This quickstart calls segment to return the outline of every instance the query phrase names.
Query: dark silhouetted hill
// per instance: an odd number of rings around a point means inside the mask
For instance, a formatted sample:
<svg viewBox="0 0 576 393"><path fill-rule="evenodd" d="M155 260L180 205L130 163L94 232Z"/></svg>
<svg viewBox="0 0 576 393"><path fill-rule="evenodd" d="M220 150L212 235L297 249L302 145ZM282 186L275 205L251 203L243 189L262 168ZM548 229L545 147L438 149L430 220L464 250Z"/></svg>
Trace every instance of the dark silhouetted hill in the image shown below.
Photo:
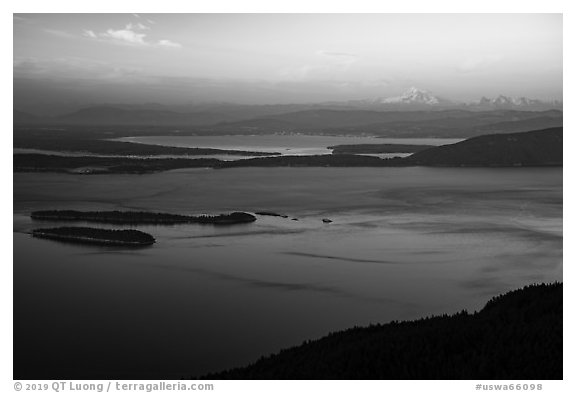
<svg viewBox="0 0 576 393"><path fill-rule="evenodd" d="M562 283L528 286L494 298L479 312L472 314L463 311L453 315L436 316L408 322L394 322L350 329L332 334L318 340L306 342L299 346L284 350L274 355L262 358L252 365L206 376L210 379L476 379L527 379L563 379L563 346L563 306Z"/></svg>
<svg viewBox="0 0 576 393"><path fill-rule="evenodd" d="M485 135L471 138L461 142L437 147L418 152L402 160L407 164L427 166L475 166L482 167L537 166L561 166L563 161L563 129L560 127L519 133Z"/></svg>

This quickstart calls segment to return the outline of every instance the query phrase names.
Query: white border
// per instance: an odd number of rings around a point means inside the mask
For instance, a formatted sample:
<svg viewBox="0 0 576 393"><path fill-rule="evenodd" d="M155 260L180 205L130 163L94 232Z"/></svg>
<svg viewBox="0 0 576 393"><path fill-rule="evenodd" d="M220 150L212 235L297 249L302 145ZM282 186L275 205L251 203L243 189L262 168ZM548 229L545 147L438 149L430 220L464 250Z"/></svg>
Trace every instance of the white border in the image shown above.
<svg viewBox="0 0 576 393"><path fill-rule="evenodd" d="M574 84L574 41L576 20L574 16L574 2L559 0L520 1L484 0L472 3L460 0L379 1L375 0L332 1L294 0L281 2L268 0L216 0L199 2L171 0L144 4L141 0L102 0L91 2L52 0L48 1L35 0L19 1L9 0L2 3L2 17L0 25L4 58L2 62L2 105L4 138L11 143L3 142L2 166L2 179L13 184L12 165L12 63L8 61L8 54L13 44L12 33L12 13L93 12L142 12L234 12L238 13L255 12L332 12L337 13L356 12L420 12L424 13L455 12L489 12L564 13L564 93L565 153L572 153L571 149L574 145L573 100L571 95ZM216 392L270 392L273 388L277 393L326 389L336 392L361 391L417 391L470 392L474 390L475 382L488 383L488 381L312 381L270 381L236 382L215 381ZM6 317L2 326L2 356L1 363L3 391L13 391L12 366L12 233L7 226L12 222L8 206L13 206L12 193L8 194L7 186L2 196L2 243L3 257L0 263L2 282L1 288L2 310ZM561 392L576 391L573 356L575 352L573 333L575 329L573 312L574 294L570 279L566 281L564 301L564 367L564 381L543 381L545 392ZM574 221L574 189L573 176L564 176L564 236L566 240L564 250L564 278L573 277L574 241L571 225ZM564 174L573 174L574 162L572 154L565 154ZM514 384L521 381L508 381Z"/></svg>

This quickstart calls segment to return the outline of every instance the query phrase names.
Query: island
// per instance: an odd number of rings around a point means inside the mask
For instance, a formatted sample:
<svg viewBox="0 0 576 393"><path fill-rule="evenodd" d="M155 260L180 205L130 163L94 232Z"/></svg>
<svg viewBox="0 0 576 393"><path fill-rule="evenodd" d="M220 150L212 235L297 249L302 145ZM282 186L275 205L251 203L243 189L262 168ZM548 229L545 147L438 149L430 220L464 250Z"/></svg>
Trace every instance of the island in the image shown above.
<svg viewBox="0 0 576 393"><path fill-rule="evenodd" d="M289 216L287 215L274 212L266 211L258 211L260 212L255 212L255 214L263 216L270 216L275 217L288 218Z"/></svg>
<svg viewBox="0 0 576 393"><path fill-rule="evenodd" d="M74 221L95 222L117 224L151 224L155 225L193 223L204 224L227 225L247 223L255 221L256 217L251 214L243 212L235 212L226 214L214 215L205 215L193 216L176 214L135 211L87 211L65 210L44 210L31 212L31 218L35 220L64 221Z"/></svg>
<svg viewBox="0 0 576 393"><path fill-rule="evenodd" d="M453 314L428 317L413 321L395 321L363 327L354 327L344 331L335 332L317 340L307 341L298 346L282 350L276 354L264 357L250 365L204 376L205 379L266 379L297 380L320 379L426 379L443 380L468 379L543 380L563 378L563 300L562 283L546 283L532 285L494 297L478 312L470 313L465 310Z"/></svg>
<svg viewBox="0 0 576 393"><path fill-rule="evenodd" d="M47 228L35 229L31 232L33 237L44 238L55 240L68 242L90 244L112 246L126 246L131 247L148 246L155 243L154 237L147 233L136 230L115 230L85 227L59 227L57 228Z"/></svg>

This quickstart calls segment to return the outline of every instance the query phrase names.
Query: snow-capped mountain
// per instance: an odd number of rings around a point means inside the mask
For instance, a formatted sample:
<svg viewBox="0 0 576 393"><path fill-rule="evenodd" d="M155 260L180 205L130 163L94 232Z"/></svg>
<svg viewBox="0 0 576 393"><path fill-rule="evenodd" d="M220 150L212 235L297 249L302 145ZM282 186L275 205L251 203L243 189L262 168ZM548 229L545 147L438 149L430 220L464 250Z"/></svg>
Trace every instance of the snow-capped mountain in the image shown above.
<svg viewBox="0 0 576 393"><path fill-rule="evenodd" d="M500 110L535 111L543 111L555 109L562 110L562 102L557 100L551 101L546 101L521 97L506 96L501 94L494 98L482 97L480 100L466 103L453 101L437 96L426 90L420 89L412 86L399 96L385 97L378 97L373 99L355 100L343 103L350 107L372 110L384 111L445 110L449 109L483 111Z"/></svg>
<svg viewBox="0 0 576 393"><path fill-rule="evenodd" d="M500 95L495 98L482 97L478 102L468 104L470 107L484 109L531 109L535 110L552 109L561 109L563 104L559 101L545 101L523 97L513 97Z"/></svg>
<svg viewBox="0 0 576 393"><path fill-rule="evenodd" d="M368 107L372 109L409 110L416 110L439 109L449 106L456 105L452 101L439 97L426 90L420 89L412 86L399 96L385 97L379 97L372 99L352 101L349 101L348 104L358 106Z"/></svg>
<svg viewBox="0 0 576 393"><path fill-rule="evenodd" d="M440 109L445 108L443 107L454 105L451 101L444 99L434 95L429 91L421 89L412 86L399 96L385 97L377 97L372 99L356 100L346 102L346 104L351 106L374 110L417 110Z"/></svg>
<svg viewBox="0 0 576 393"><path fill-rule="evenodd" d="M417 87L411 87L399 96L380 99L380 102L384 104L417 104L434 105L438 105L447 100L445 100L433 95L428 91L416 88Z"/></svg>

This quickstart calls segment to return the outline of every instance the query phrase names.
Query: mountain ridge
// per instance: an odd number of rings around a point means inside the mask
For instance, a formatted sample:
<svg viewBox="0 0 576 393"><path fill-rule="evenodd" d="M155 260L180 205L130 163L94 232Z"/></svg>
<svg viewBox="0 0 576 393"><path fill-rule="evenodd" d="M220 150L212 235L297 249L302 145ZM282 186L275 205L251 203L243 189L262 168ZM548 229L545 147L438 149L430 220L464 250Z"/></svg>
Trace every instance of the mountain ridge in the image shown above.
<svg viewBox="0 0 576 393"><path fill-rule="evenodd" d="M301 344L261 358L250 365L204 376L200 379L419 379L498 379L515 380L562 379L563 375L563 337L562 330L563 306L562 283L531 285L491 298L479 312L469 313L465 310L454 314L428 317L413 321L395 321L363 327L355 327L345 330L331 333L317 340L305 341Z"/></svg>
<svg viewBox="0 0 576 393"><path fill-rule="evenodd" d="M161 117L161 114L173 117L172 123L185 120L197 125L227 121L236 121L301 111L326 109L339 110L411 111L428 110L443 110L452 109L456 110L489 111L507 109L526 111L544 111L552 109L562 109L562 102L557 100L547 101L522 97L508 96L501 94L494 98L481 97L478 101L458 102L438 96L427 90L415 87L411 87L398 96L378 97L370 99L364 99L334 102L324 102L304 104L277 104L257 105L226 103L206 103L170 105L157 103L139 104L120 104L102 103L78 108L62 114L49 116L37 114L15 106L13 119L17 122L52 121L71 122L83 120L79 117L87 112L94 112L96 108L102 109L107 108L118 117L121 113L117 109L144 114L146 110ZM116 121L126 121L126 119L120 118ZM156 120L152 115L151 120Z"/></svg>

